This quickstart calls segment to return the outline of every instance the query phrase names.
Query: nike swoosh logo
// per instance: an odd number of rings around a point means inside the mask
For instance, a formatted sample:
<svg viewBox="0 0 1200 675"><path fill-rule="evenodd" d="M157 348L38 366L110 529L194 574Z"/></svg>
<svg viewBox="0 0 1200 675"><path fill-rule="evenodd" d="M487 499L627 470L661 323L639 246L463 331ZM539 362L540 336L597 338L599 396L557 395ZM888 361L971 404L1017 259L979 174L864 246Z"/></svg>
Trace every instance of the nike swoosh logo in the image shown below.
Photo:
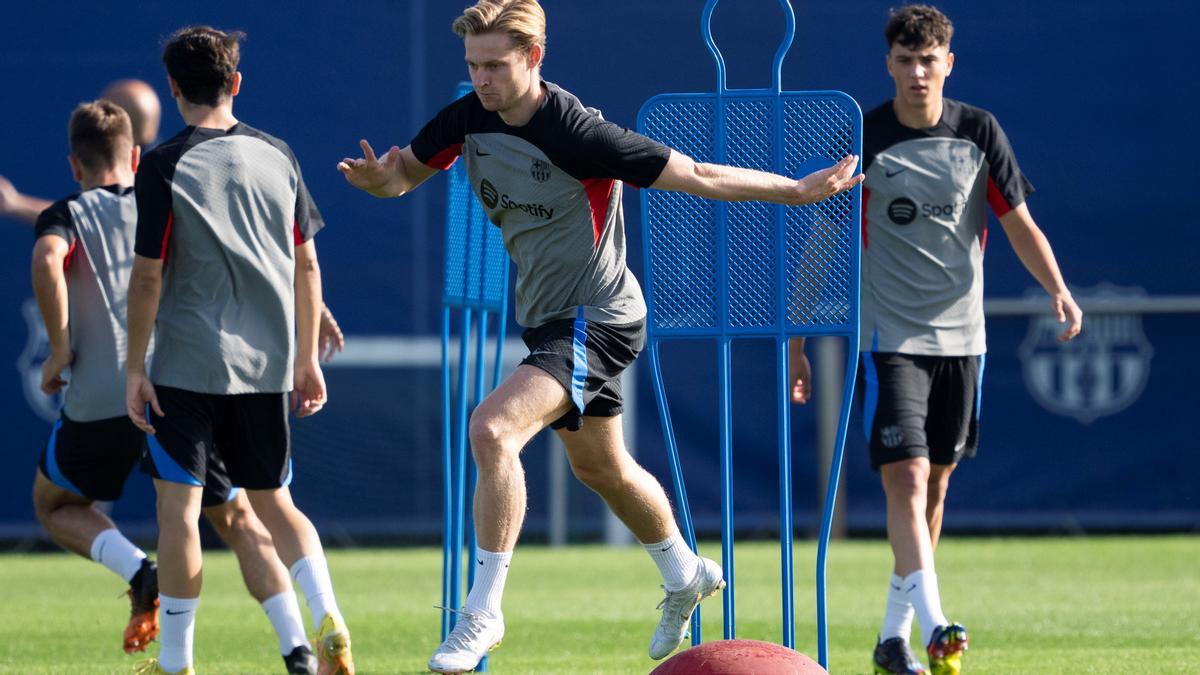
<svg viewBox="0 0 1200 675"><path fill-rule="evenodd" d="M901 587L896 585L891 585L891 588L897 591L901 591Z"/></svg>
<svg viewBox="0 0 1200 675"><path fill-rule="evenodd" d="M105 541L101 546L100 550L98 551L97 558L98 562L103 560L103 553L108 541Z"/></svg>
<svg viewBox="0 0 1200 675"><path fill-rule="evenodd" d="M484 561L481 559L477 559L477 563L480 565L484 565Z"/></svg>
<svg viewBox="0 0 1200 675"><path fill-rule="evenodd" d="M889 178L893 177L907 170L909 167L902 167L893 171L889 171L885 170L885 176Z"/></svg>
<svg viewBox="0 0 1200 675"><path fill-rule="evenodd" d="M906 594L908 592L910 592L916 588L916 584L915 583L905 590Z"/></svg>
<svg viewBox="0 0 1200 675"><path fill-rule="evenodd" d="M191 611L190 610L172 611L169 609L164 611L165 613L172 616L185 614Z"/></svg>
<svg viewBox="0 0 1200 675"><path fill-rule="evenodd" d="M670 550L675 544L673 541L671 544L661 549L661 552L666 552Z"/></svg>
<svg viewBox="0 0 1200 675"><path fill-rule="evenodd" d="M489 156L492 154L483 152L476 147L475 150L475 156L480 157L484 157Z"/></svg>

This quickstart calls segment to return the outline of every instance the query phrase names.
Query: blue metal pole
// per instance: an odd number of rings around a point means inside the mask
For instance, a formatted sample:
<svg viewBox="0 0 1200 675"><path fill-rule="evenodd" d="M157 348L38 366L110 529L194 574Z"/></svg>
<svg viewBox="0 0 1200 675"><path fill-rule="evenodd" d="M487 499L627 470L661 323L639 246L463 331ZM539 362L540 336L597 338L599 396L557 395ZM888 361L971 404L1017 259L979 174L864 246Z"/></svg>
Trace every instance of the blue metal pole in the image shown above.
<svg viewBox="0 0 1200 675"><path fill-rule="evenodd" d="M473 407L477 407L483 400L485 395L485 378L486 366L485 359L489 312L481 309L478 323L479 327L477 341L475 368L475 393ZM473 556L476 546L476 537L472 508L466 517L467 523L467 545L468 555ZM469 471L469 491L466 503L472 504L477 480L477 468L472 458L468 459ZM475 581L476 565L468 562L468 589L472 588ZM488 672L488 658L486 653L477 666L475 671L482 672Z"/></svg>
<svg viewBox="0 0 1200 675"><path fill-rule="evenodd" d="M782 646L795 649L794 609L793 602L794 596L792 474L790 426L790 395L788 338L783 336L777 341L778 361L779 423L778 427L779 437L780 542L782 634Z"/></svg>
<svg viewBox="0 0 1200 675"><path fill-rule="evenodd" d="M455 507L453 529L453 544L455 548L451 563L451 572L453 581L450 608L459 609L463 601L462 594L463 576L461 567L462 563L464 538L464 517L466 497L467 431L468 416L467 403L469 387L469 346L471 330L472 311L469 307L463 310L463 326L459 351L458 391L456 415L457 429L455 467Z"/></svg>
<svg viewBox="0 0 1200 675"><path fill-rule="evenodd" d="M732 485L732 405L730 369L731 365L731 345L728 337L722 337L719 344L720 430L720 461L722 532L722 560L725 579L727 584L723 598L723 634L725 639L735 639L736 632L734 570L733 506Z"/></svg>
<svg viewBox="0 0 1200 675"><path fill-rule="evenodd" d="M454 510L452 443L452 409L451 405L449 337L450 331L451 309L444 305L442 315L441 351L442 359L441 366L443 425L442 436L443 474L442 478L443 496L443 550L442 607L453 608L451 590L454 578L451 568L454 535L452 525ZM452 613L443 610L441 624L441 640L446 639L452 624Z"/></svg>

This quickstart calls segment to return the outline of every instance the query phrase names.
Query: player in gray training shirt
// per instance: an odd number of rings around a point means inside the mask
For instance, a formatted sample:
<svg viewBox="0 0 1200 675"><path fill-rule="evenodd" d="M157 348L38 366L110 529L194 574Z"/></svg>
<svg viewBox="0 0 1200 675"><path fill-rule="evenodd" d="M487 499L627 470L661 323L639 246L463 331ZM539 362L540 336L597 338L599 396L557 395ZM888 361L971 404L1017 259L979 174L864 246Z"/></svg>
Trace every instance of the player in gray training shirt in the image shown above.
<svg viewBox="0 0 1200 675"><path fill-rule="evenodd" d="M864 117L864 149L862 329L861 341L866 425L872 466L880 471L887 500L887 529L895 560L885 616L873 657L877 673L916 673L925 671L908 646L914 614L919 618L932 673L958 673L969 640L964 626L949 621L942 611L933 556L939 538L949 477L961 458L974 456L977 446L985 346L982 261L987 241L987 213L990 206L1023 264L1052 298L1052 309L1065 327L1060 339L1069 340L1079 333L1083 316L1065 284L1048 241L1030 215L1024 200L1032 191L999 124L989 112L942 96L944 83L955 61L949 50L952 27L945 15L930 6L912 5L893 14L885 29L888 69L895 82L896 96ZM807 398L808 373L796 371L793 397L798 403ZM793 361L803 367L802 341L794 340Z"/></svg>
<svg viewBox="0 0 1200 675"><path fill-rule="evenodd" d="M327 397L318 358L316 330L321 311L320 275L312 236L324 225L307 191L296 160L285 143L243 124L233 116L233 98L240 91L240 33L226 33L206 26L177 30L164 47L163 59L172 93L187 128L146 155L135 181L139 220L130 289L126 406L131 420L152 435L145 469L154 476L158 502L162 628L160 657L146 667L167 672L191 672L193 629L201 583L201 556L195 515L207 465L216 459L223 462L233 483L243 488L309 603L321 673L353 675L349 635L336 601L321 544L314 526L293 504L288 487L291 480L289 392L301 417L317 413ZM146 351L153 327L156 342L150 377L146 372Z"/></svg>
<svg viewBox="0 0 1200 675"><path fill-rule="evenodd" d="M690 615L700 600L723 587L722 571L714 561L698 558L683 541L662 486L626 452L621 429L622 403L618 377L643 347L646 310L640 287L626 265L622 204L623 184L686 192L711 199L802 204L815 202L857 185L857 157L846 157L834 167L797 180L751 170L699 163L657 142L608 122L565 90L541 79L540 70L545 52L545 15L536 0L481 0L454 22L453 30L463 38L473 91L438 113L403 149L394 146L380 159L363 140L364 158L343 160L338 166L351 184L378 197L402 196L463 155L471 185L493 224L501 228L505 244L518 269L516 309L530 353L514 373L478 406L471 419L470 438L479 476L475 496L477 549L475 581L454 629L428 662L432 671L447 673L469 671L504 635L501 595L525 510L525 489L519 455L525 444L546 425L557 430L577 478L597 492L645 546L662 575L666 594L661 621L650 643L650 657L663 659L681 643Z"/></svg>
<svg viewBox="0 0 1200 675"><path fill-rule="evenodd" d="M126 652L143 651L158 632L157 570L146 554L127 540L108 517L94 507L94 500L116 501L132 468L146 450L145 434L124 415L126 304L137 217L132 185L139 152L132 140L128 116L111 102L99 101L78 106L70 121L71 166L83 191L50 205L37 219L33 269L34 287L51 346L51 355L44 365L42 387L47 394L64 389L65 407L43 451L33 489L35 512L53 540L65 548L104 565L129 583L132 612L123 640ZM278 558L262 523L255 517L243 492L232 487L221 463L210 463L201 502L204 514L238 558L248 589L260 603L284 593L296 605L288 574ZM265 608L283 643L298 638L284 653L301 646L308 649L297 610L291 623L266 601Z"/></svg>

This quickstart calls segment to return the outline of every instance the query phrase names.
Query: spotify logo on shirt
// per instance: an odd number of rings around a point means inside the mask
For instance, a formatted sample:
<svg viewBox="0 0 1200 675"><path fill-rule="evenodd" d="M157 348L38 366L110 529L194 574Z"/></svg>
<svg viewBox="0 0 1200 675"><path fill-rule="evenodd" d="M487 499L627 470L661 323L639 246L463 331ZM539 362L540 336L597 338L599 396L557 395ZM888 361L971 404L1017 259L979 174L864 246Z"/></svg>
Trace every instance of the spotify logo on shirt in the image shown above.
<svg viewBox="0 0 1200 675"><path fill-rule="evenodd" d="M917 212L917 206L912 200L902 197L892 201L887 208L888 217L895 225L906 225L910 224L915 220Z"/></svg>

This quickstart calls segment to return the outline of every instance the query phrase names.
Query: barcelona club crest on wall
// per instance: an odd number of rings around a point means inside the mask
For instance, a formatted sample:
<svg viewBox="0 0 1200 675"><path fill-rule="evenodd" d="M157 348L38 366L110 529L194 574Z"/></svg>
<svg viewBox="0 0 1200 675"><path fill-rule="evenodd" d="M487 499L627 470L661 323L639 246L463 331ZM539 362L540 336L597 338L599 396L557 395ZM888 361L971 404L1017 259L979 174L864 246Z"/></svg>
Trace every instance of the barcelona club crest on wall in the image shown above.
<svg viewBox="0 0 1200 675"><path fill-rule="evenodd" d="M535 181L542 183L546 182L550 177L551 173L551 167L549 162L536 158L532 160L531 171L531 175Z"/></svg>
<svg viewBox="0 0 1200 675"><path fill-rule="evenodd" d="M1093 289L1074 291L1075 299L1086 308L1082 333L1068 343L1059 343L1056 337L1065 329L1053 315L1045 314L1031 317L1029 332L1019 350L1026 386L1037 401L1049 411L1089 424L1101 417L1115 414L1129 407L1139 398L1149 379L1153 350L1143 331L1141 313L1108 311L1088 311L1089 300L1135 300L1146 297L1145 290L1102 285Z"/></svg>

